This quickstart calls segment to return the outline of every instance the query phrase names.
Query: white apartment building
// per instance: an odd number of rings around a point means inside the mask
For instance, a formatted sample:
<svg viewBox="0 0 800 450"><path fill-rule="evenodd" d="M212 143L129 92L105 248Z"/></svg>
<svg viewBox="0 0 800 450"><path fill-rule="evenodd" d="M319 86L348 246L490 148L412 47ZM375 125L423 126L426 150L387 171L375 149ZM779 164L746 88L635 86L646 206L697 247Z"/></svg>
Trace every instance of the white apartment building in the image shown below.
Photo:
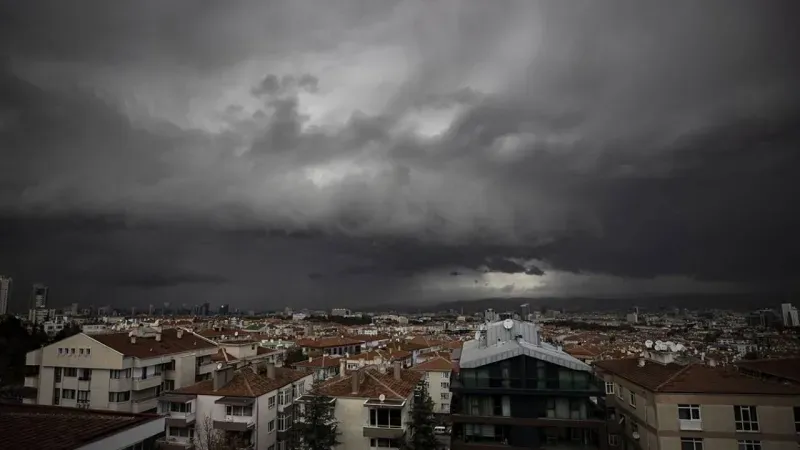
<svg viewBox="0 0 800 450"><path fill-rule="evenodd" d="M437 356L413 367L413 370L423 372L425 381L429 396L434 404L434 413L441 414L449 414L452 397L450 390L450 382L453 364L450 360L441 356Z"/></svg>
<svg viewBox="0 0 800 450"><path fill-rule="evenodd" d="M239 450L290 450L287 442L294 419L294 401L312 387L312 374L266 364L261 371L256 365L237 369L220 363L213 373L212 379L164 394L159 400L159 412L166 416L166 434L160 441L162 450L187 450L195 448L205 449L211 436L217 436L234 443Z"/></svg>
<svg viewBox="0 0 800 450"><path fill-rule="evenodd" d="M139 327L128 332L92 335L78 334L28 353L26 359L29 374L25 379L25 386L35 393L24 402L45 405L56 405L138 413L156 411L158 397L162 392L191 385L202 379L210 377L215 365L210 358L219 351L216 345L191 333L182 330Z"/></svg>
<svg viewBox="0 0 800 450"><path fill-rule="evenodd" d="M422 378L422 372L402 369L400 363L396 363L391 366L370 366L333 378L320 388L320 393L331 397L335 403L335 417L339 423L338 427L340 444L336 450L399 449L401 439L407 434L415 388ZM305 398L300 398L301 407Z"/></svg>

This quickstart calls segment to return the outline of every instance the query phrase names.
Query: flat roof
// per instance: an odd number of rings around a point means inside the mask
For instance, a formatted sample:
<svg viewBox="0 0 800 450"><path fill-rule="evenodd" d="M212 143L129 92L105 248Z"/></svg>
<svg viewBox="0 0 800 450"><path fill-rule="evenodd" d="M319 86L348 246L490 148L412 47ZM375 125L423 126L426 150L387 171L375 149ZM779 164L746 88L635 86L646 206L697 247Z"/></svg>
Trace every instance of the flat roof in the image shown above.
<svg viewBox="0 0 800 450"><path fill-rule="evenodd" d="M154 414L138 414L84 409L54 406L0 403L0 448L7 449L44 450L73 450L132 428L163 419L159 416Z"/></svg>

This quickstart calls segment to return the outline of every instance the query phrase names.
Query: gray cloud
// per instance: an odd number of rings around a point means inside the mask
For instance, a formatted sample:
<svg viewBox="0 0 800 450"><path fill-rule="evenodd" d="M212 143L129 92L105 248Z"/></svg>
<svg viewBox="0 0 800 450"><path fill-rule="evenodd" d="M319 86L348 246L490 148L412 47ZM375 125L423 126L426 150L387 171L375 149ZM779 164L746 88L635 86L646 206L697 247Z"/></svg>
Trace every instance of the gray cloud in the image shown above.
<svg viewBox="0 0 800 450"><path fill-rule="evenodd" d="M247 239L300 249L309 260L326 261L317 268L253 255L250 262L273 274L290 272L314 287L295 296L322 302L321 288L341 297L369 297L374 287L395 281L404 295L417 295L418 277L432 272L452 281L487 272L545 277L556 271L639 278L674 276L792 289L800 242L795 233L800 223L794 204L800 123L800 58L791 46L799 32L787 21L797 9L796 1L634 3L622 0L600 5L593 2L347 2L311 8L294 2L241 2L224 8L198 2L97 2L76 12L56 1L0 2L0 140L5 170L0 177L0 206L8 218L32 224L69 217L114 217L128 228L102 233L130 233L140 246L94 235L90 225L70 227L69 234L45 225L40 241L52 240L71 267L118 266L92 279L147 282L234 290L243 302L258 296L257 277L244 279L219 261L234 261ZM0 269L34 279L60 277L35 238L16 239L25 227L14 225L16 231L1 238ZM218 261L199 260L187 240L165 238L182 227L199 228ZM178 257L158 258L161 272L145 266L147 242L171 242ZM82 256L66 250L83 241L98 248ZM521 283L506 283L495 288L518 291ZM374 283L353 291L358 278Z"/></svg>

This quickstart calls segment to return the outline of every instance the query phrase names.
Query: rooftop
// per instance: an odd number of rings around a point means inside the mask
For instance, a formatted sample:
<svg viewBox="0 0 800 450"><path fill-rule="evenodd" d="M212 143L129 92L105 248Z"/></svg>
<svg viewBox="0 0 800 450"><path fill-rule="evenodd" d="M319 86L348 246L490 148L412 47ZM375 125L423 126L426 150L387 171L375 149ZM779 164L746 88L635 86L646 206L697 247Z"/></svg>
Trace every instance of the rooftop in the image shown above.
<svg viewBox="0 0 800 450"><path fill-rule="evenodd" d="M296 341L296 345L303 347L318 348L324 348L344 346L355 345L361 345L365 343L365 341L357 339L353 339L348 337L323 337L325 338L313 339L301 339Z"/></svg>
<svg viewBox="0 0 800 450"><path fill-rule="evenodd" d="M387 399L404 400L410 396L424 375L421 371L400 370L400 379L395 379L393 368L389 367L383 374L378 366L369 366L344 376L340 376L332 378L319 387L321 393L333 397L370 398L378 398L382 393ZM352 377L359 377L358 391L354 393L352 388L353 384Z"/></svg>
<svg viewBox="0 0 800 450"><path fill-rule="evenodd" d="M45 450L71 450L110 436L122 431L160 418L156 415L136 414L51 406L16 404L0 404L0 448L6 449Z"/></svg>
<svg viewBox="0 0 800 450"><path fill-rule="evenodd" d="M281 388L308 375L304 372L283 368L275 368L275 378L269 378L265 375L256 373L252 367L246 367L235 371L232 379L224 386L214 391L213 379L207 380L169 392L173 394L205 395L255 398Z"/></svg>
<svg viewBox="0 0 800 450"><path fill-rule="evenodd" d="M161 341L157 341L154 337L137 337L133 344L127 332L91 335L89 337L125 355L143 359L204 349L214 348L216 345L189 332L182 331L182 336L178 338L178 329L166 329L161 332Z"/></svg>
<svg viewBox="0 0 800 450"><path fill-rule="evenodd" d="M599 361L594 364L597 368L612 373L652 392L661 393L734 394L800 395L800 388L761 380L739 373L735 368L711 367L703 364L693 363L683 365L675 363L663 364L655 362L645 362L644 366L639 366L639 358L628 358L623 359Z"/></svg>
<svg viewBox="0 0 800 450"><path fill-rule="evenodd" d="M739 368L747 371L755 375L773 377L796 383L800 383L800 358L784 358L780 359L774 359L756 360L742 361L735 363Z"/></svg>
<svg viewBox="0 0 800 450"><path fill-rule="evenodd" d="M453 370L453 365L452 361L441 356L437 356L417 365L413 367L414 370L427 371L437 371L448 372Z"/></svg>

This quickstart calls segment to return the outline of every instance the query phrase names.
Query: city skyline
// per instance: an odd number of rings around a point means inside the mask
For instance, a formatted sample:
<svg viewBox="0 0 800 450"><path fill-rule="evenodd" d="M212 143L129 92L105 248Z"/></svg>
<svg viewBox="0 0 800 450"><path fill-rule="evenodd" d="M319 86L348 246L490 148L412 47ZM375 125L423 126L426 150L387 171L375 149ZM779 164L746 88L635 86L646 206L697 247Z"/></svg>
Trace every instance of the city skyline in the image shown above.
<svg viewBox="0 0 800 450"><path fill-rule="evenodd" d="M229 304L234 308L333 307L505 297L648 296L681 293L800 292L796 275L800 219L792 192L799 192L800 56L793 48L798 32L787 20L797 12L797 2L670 2L666 4L508 1L503 2L413 1L395 2L236 3L223 7L192 2L89 2L79 14L61 3L0 1L0 144L0 273L14 279L11 305L22 305L35 282L47 284L54 304L115 304L146 311L151 304Z"/></svg>

